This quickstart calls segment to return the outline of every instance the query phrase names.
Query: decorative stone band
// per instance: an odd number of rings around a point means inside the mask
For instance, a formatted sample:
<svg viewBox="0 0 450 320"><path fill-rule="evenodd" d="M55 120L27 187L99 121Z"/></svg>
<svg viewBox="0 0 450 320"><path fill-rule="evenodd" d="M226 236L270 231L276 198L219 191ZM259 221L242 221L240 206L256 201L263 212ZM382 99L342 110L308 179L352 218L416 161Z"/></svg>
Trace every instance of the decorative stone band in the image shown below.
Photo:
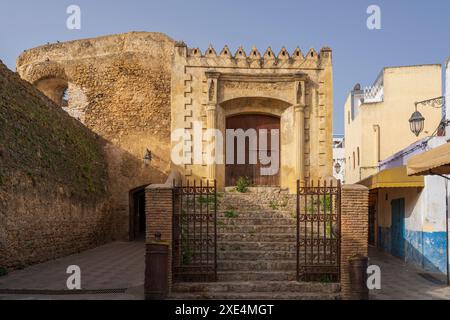
<svg viewBox="0 0 450 320"><path fill-rule="evenodd" d="M298 47L290 54L284 46L277 55L272 50L270 46L262 56L257 48L253 47L248 55L241 45L232 56L229 46L225 46L218 55L215 49L210 45L204 54L199 48L187 48L186 44L181 42L174 45L178 48L184 48L187 50L178 50L178 53L186 56L189 65L202 65L219 66L223 65L232 66L254 68L298 67L302 66L313 67L320 67L321 64L331 62L332 54L332 50L327 47L323 47L318 54L312 47L305 56Z"/></svg>

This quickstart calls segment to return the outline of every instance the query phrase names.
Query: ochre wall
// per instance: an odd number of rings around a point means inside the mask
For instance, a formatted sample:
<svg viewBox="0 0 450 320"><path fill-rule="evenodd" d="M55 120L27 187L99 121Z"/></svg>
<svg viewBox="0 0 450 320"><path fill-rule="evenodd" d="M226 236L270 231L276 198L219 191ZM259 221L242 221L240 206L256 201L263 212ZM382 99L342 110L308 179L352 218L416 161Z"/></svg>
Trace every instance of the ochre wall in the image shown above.
<svg viewBox="0 0 450 320"><path fill-rule="evenodd" d="M356 118L348 124L347 115L351 107L350 97L345 104L345 138L346 160L351 159L351 163L346 166L346 183L355 183L375 173L377 170L370 168L378 165L377 158L377 133L374 129L375 124L380 127L380 160L383 160L413 143L433 134L437 128L441 119L441 109L428 106L419 106L419 110L425 118L425 124L424 131L417 138L410 130L409 119L414 111L415 102L442 96L442 73L440 65L422 65L418 66L398 67L385 68L383 72L384 88L384 101L377 103L363 103ZM353 165L353 152L357 153L358 146L360 150L360 165L356 162L355 169Z"/></svg>
<svg viewBox="0 0 450 320"><path fill-rule="evenodd" d="M299 49L289 54L283 47L277 56L269 47L263 55L255 48L246 53L243 48L239 48L234 56L226 46L219 54L211 46L203 53L198 49L189 48L181 42L176 47L172 72L172 130L182 128L186 130L187 134L193 136L195 123L202 122L202 130L213 129L208 122L211 117L211 110L214 109L216 123L214 129L218 129L223 133L225 129L225 120L228 115L239 113L255 113L281 116L281 159L280 178L281 186L295 192L296 181L300 176L297 168L299 154L303 159L303 179L324 179L332 176L332 115L333 111L332 84L332 54L330 48L324 48L318 53L312 49L304 56ZM182 173L185 179L217 179L219 189L224 188L224 164L218 164L215 168L215 176L211 176L211 166L188 161L177 166ZM304 103L303 154L296 140L296 135L300 125L295 122L295 110L300 104ZM304 97L299 98L296 83L303 83L305 87ZM186 148L185 155L193 159L194 148Z"/></svg>

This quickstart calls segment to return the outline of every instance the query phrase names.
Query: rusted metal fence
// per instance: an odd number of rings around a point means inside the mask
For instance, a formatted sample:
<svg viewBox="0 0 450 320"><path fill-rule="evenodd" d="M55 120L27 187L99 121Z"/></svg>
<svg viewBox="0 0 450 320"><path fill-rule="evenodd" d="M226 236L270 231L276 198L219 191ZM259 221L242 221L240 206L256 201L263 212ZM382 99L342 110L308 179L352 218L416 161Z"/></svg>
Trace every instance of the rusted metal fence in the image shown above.
<svg viewBox="0 0 450 320"><path fill-rule="evenodd" d="M341 203L341 184L339 180L336 186L331 182L322 181L306 183L298 181L297 184L297 281L306 281L336 282L340 280L340 235L341 217L340 213Z"/></svg>
<svg viewBox="0 0 450 320"><path fill-rule="evenodd" d="M213 183L206 182L194 183L187 181L187 185L182 185L174 188L173 231L173 273L175 282L186 281L191 281L208 282L217 280L217 194L216 181Z"/></svg>

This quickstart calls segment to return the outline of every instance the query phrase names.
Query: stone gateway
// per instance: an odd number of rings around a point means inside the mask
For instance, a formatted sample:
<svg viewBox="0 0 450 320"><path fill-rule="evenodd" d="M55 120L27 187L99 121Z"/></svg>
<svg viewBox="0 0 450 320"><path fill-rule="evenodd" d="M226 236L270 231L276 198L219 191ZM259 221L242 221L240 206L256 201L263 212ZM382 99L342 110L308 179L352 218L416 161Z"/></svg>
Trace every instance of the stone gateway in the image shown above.
<svg viewBox="0 0 450 320"><path fill-rule="evenodd" d="M112 238L117 239L134 239L143 229L145 200L142 195L145 185L165 182L171 170L178 170L184 180L217 180L218 190L234 185L241 176L247 176L254 185L275 186L295 192L296 180L326 179L332 176L332 114L333 110L332 51L326 47L317 52L312 48L305 54L298 48L291 52L283 48L277 54L269 47L263 54L254 46L248 53L241 47L233 54L226 45L219 53L211 46L204 52L197 48L190 48L182 42L177 42L162 33L134 32L123 34L47 45L25 51L17 60L17 71L22 78L35 86L60 107L108 142L104 148L108 165L109 179L107 185L113 217ZM187 142L193 138L194 123L201 123L201 132L214 128L225 135L226 129L235 129L242 125L244 129L255 129L258 133L279 130L279 155L270 154L279 161L272 177L258 175L262 163L238 165L219 163L195 163L190 148L183 148L183 158L189 160L178 165L171 160L171 151L175 144L171 139L171 133L178 129L185 129ZM247 152L271 151L270 145ZM226 159L226 150L216 150Z"/></svg>

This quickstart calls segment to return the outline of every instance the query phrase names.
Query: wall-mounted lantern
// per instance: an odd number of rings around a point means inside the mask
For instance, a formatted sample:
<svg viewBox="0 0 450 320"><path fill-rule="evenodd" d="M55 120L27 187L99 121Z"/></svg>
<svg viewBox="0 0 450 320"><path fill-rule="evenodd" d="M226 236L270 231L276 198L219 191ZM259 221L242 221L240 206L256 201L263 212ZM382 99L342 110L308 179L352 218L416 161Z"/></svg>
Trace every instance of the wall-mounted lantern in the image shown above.
<svg viewBox="0 0 450 320"><path fill-rule="evenodd" d="M422 114L418 111L418 107L419 105L430 106L434 108L443 108L444 104L444 97L438 97L436 98L430 99L418 102L415 103L415 112L414 112L409 120L411 132L417 136L415 137L418 137L424 129L424 125L425 119Z"/></svg>
<svg viewBox="0 0 450 320"><path fill-rule="evenodd" d="M145 166L148 166L150 163L152 159L152 152L148 149L146 149L146 151L144 155L143 161Z"/></svg>
<svg viewBox="0 0 450 320"><path fill-rule="evenodd" d="M424 128L424 123L425 119L420 112L416 111L412 114L412 115L410 119L409 118L410 128L411 132L413 133L418 137L423 130Z"/></svg>

